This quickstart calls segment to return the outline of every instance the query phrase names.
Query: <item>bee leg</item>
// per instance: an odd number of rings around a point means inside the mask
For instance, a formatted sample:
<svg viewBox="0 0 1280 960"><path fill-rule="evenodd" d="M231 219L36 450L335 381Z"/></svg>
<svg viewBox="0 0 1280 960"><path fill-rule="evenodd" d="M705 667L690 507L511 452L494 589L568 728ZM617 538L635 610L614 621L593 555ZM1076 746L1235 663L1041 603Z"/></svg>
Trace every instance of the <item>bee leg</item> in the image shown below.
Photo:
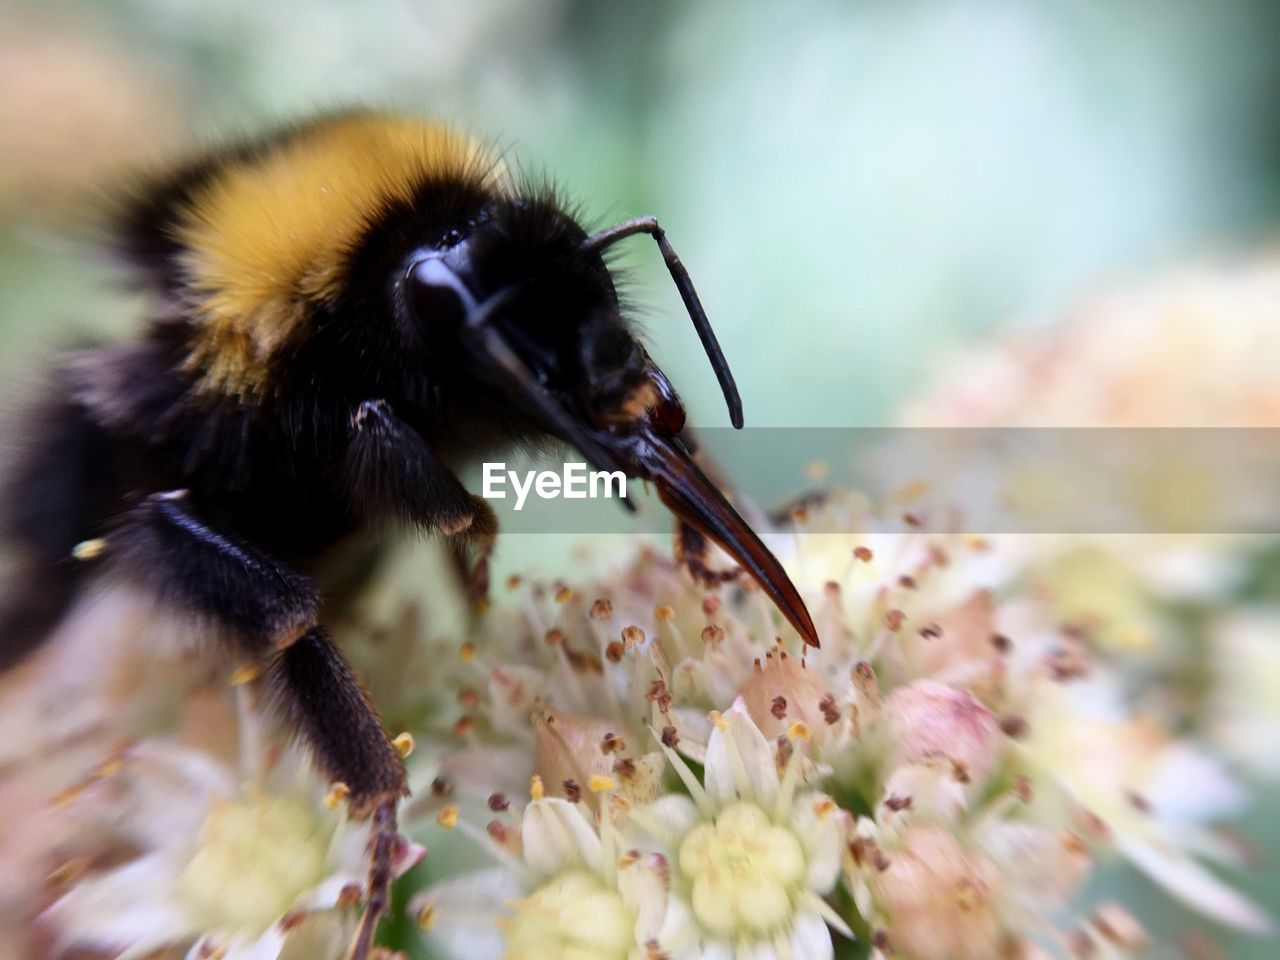
<svg viewBox="0 0 1280 960"><path fill-rule="evenodd" d="M370 839L370 866L367 884L368 895L365 908L349 953L349 960L367 960L373 947L378 923L390 906L390 886L394 876L394 864L403 841L398 832L396 812L397 800L389 800L379 805L374 812L374 823Z"/></svg>
<svg viewBox="0 0 1280 960"><path fill-rule="evenodd" d="M213 634L238 660L260 662L272 651L286 647L315 625L320 595L314 583L252 548L212 530L193 514L186 491L155 493L127 512L105 536L102 555L108 575L122 578L152 594L160 602L186 612L214 628Z"/></svg>
<svg viewBox="0 0 1280 960"><path fill-rule="evenodd" d="M471 605L473 612L479 612L487 607L490 588L489 562L495 546L498 527L497 518L488 503L481 498L475 497L475 511L473 523L466 531L450 538L448 545L450 559L456 576Z"/></svg>
<svg viewBox="0 0 1280 960"><path fill-rule="evenodd" d="M237 658L261 667L268 700L280 717L310 748L314 763L333 784L342 784L354 817L372 820L367 906L353 956L365 960L379 919L386 910L395 861L404 848L396 826L396 807L408 790L401 759L359 681L316 618L318 593L311 581L274 562L255 549L217 533L193 515L182 492L155 494L129 512L106 539L107 574L123 577L219 628L213 631Z"/></svg>
<svg viewBox="0 0 1280 960"><path fill-rule="evenodd" d="M741 571L736 567L728 569L715 569L709 565L710 541L699 531L682 521L677 524L675 543L675 555L677 562L687 570L695 581L707 588L714 588L724 583L736 580Z"/></svg>
<svg viewBox="0 0 1280 960"><path fill-rule="evenodd" d="M350 419L350 435L345 458L345 477L349 499L361 515L373 521L404 522L451 536L466 531L475 520L475 500L449 468L410 425L397 418L385 400L365 400L355 409Z"/></svg>
<svg viewBox="0 0 1280 960"><path fill-rule="evenodd" d="M397 418L385 400L365 400L355 410L351 418L351 435L346 457L346 473L349 495L357 509L364 515L377 519L405 521L424 529L446 534L451 563L470 601L480 605L487 598L489 586L488 562L496 539L497 519L486 501L468 492L459 480L410 425Z"/></svg>
<svg viewBox="0 0 1280 960"><path fill-rule="evenodd" d="M722 584L736 580L740 572L739 568L719 569L713 568L709 562L711 542L705 535L684 521L677 521L674 550L677 562L687 570L696 582L709 589L714 589ZM686 427L681 436L697 463L718 488L727 492L728 486L716 464L699 449L691 429Z"/></svg>
<svg viewBox="0 0 1280 960"><path fill-rule="evenodd" d="M372 948L378 924L390 905L390 888L404 844L397 827L397 804L408 791L400 755L388 739L371 703L351 670L322 627L315 627L279 654L266 677L270 698L283 717L311 744L318 764L335 784L343 784L353 816L371 819L365 906L351 949L350 960L366 960Z"/></svg>

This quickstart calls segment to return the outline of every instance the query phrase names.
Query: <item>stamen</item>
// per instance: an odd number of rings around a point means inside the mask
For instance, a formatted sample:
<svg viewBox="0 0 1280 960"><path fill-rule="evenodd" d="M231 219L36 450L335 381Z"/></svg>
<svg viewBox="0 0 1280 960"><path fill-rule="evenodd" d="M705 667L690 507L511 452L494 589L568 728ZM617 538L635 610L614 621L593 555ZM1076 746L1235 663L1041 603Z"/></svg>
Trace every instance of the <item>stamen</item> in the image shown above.
<svg viewBox="0 0 1280 960"><path fill-rule="evenodd" d="M337 808L340 803L350 795L350 787L344 782L338 781L333 784L323 800L325 807L332 810Z"/></svg>
<svg viewBox="0 0 1280 960"><path fill-rule="evenodd" d="M668 746L664 737L651 727L650 731L656 739L701 813L706 817L711 817L714 812L714 807L704 787L684 761L672 747ZM639 811L633 811L631 815L634 820Z"/></svg>
<svg viewBox="0 0 1280 960"><path fill-rule="evenodd" d="M420 930L426 931L431 929L435 924L436 918L435 905L433 901L427 901L418 912L415 918L417 924Z"/></svg>
<svg viewBox="0 0 1280 960"><path fill-rule="evenodd" d="M97 558L106 550L107 542L104 538L96 538L78 542L71 551L72 557L79 561L89 561Z"/></svg>
<svg viewBox="0 0 1280 960"><path fill-rule="evenodd" d="M795 793L799 782L800 760L801 751L793 749L788 755L773 812L774 819L781 822L787 815L794 801ZM796 723L792 727L804 725Z"/></svg>
<svg viewBox="0 0 1280 960"><path fill-rule="evenodd" d="M605 775L595 774L590 777L588 783L589 790L594 793L609 791L616 789L616 783L613 778Z"/></svg>
<svg viewBox="0 0 1280 960"><path fill-rule="evenodd" d="M234 686L241 686L251 682L261 675L261 667L257 664L245 664L235 669L229 677L229 685Z"/></svg>

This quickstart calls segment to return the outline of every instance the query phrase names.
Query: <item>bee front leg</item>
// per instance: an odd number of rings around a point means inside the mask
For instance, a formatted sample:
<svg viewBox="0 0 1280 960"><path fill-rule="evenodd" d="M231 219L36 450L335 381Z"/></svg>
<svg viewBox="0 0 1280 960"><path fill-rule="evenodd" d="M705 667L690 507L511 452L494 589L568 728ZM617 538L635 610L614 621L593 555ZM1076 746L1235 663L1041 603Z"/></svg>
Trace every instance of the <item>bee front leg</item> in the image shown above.
<svg viewBox="0 0 1280 960"><path fill-rule="evenodd" d="M449 555L470 600L478 603L488 596L488 564L497 534L497 519L486 501L470 493L415 429L396 416L385 400L366 400L357 407L351 416L351 436L346 456L346 478L350 500L363 515L376 520L405 522L426 530L438 531L448 536Z"/></svg>
<svg viewBox="0 0 1280 960"><path fill-rule="evenodd" d="M675 537L675 556L677 561L697 583L708 589L713 589L723 584L736 580L741 572L737 567L726 569L715 569L710 564L711 543L706 536L685 522L678 520Z"/></svg>
<svg viewBox="0 0 1280 960"><path fill-rule="evenodd" d="M126 514L104 540L105 573L145 589L165 605L182 611L204 625L233 660L260 668L266 695L283 722L309 746L315 763L331 783L343 785L353 817L371 820L369 875L366 906L351 956L357 960L368 957L379 918L386 911L395 861L403 846L397 830L396 809L407 788L402 761L359 681L316 617L319 594L313 583L253 547L216 532L197 517L183 491L152 495Z"/></svg>

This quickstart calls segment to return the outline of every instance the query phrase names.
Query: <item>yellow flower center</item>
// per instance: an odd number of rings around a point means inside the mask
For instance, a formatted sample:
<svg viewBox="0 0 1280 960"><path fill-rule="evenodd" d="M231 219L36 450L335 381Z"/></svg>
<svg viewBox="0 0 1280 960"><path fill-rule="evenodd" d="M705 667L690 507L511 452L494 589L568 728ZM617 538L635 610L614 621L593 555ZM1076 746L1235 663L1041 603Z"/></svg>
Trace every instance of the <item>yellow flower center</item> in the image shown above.
<svg viewBox="0 0 1280 960"><path fill-rule="evenodd" d="M606 887L598 877L584 870L572 870L560 874L525 898L514 903L515 915L502 924L507 940L503 960L625 960L634 945L634 920L618 893Z"/></svg>
<svg viewBox="0 0 1280 960"><path fill-rule="evenodd" d="M691 888L690 899L695 917L706 929L718 935L764 934L788 922L793 912L791 894L798 891L807 868L802 848L794 834L773 824L764 810L752 803L738 802L722 810L713 821L699 825L689 832L679 847L679 869Z"/></svg>
<svg viewBox="0 0 1280 960"><path fill-rule="evenodd" d="M200 927L258 935L291 909L299 896L324 880L330 835L309 806L300 800L256 793L232 803L215 801L200 830L199 848L178 879L177 894Z"/></svg>

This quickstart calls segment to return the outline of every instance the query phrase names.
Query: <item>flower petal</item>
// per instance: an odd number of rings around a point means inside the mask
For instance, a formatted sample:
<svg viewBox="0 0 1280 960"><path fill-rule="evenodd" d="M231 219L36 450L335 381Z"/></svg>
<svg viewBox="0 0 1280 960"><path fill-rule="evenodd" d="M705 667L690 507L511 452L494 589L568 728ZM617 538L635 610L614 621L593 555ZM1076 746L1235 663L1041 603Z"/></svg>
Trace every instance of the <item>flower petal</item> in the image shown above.
<svg viewBox="0 0 1280 960"><path fill-rule="evenodd" d="M1223 882L1209 870L1189 858L1129 836L1116 836L1116 844L1124 856L1154 881L1192 908L1224 924L1259 935L1270 933L1275 928L1269 916L1249 899Z"/></svg>
<svg viewBox="0 0 1280 960"><path fill-rule="evenodd" d="M826 924L821 917L815 914L802 914L795 917L792 924L789 941L793 957L797 960L832 960L835 953L830 932Z"/></svg>
<svg viewBox="0 0 1280 960"><path fill-rule="evenodd" d="M502 868L491 868L458 876L434 885L412 898L408 908L411 915L417 916L430 904L434 923L423 935L432 951L447 960L498 960L505 948L505 939L496 922L504 915L503 904L522 893L520 882L510 871Z"/></svg>
<svg viewBox="0 0 1280 960"><path fill-rule="evenodd" d="M536 876L550 876L569 864L580 863L595 871L600 870L602 853L599 835L578 807L561 798L546 798L529 803L522 819L522 837L525 862Z"/></svg>
<svg viewBox="0 0 1280 960"><path fill-rule="evenodd" d="M645 855L640 861L620 871L618 877L619 890L627 907L636 917L635 929L636 943L640 946L659 937L665 918L670 885L671 869L668 860L661 854L651 853Z"/></svg>
<svg viewBox="0 0 1280 960"><path fill-rule="evenodd" d="M172 865L161 855L149 855L97 876L81 881L45 911L41 916L55 928L58 943L65 949L79 946L102 950L124 950L123 956L141 956L165 945L184 940L195 933L188 918L172 898L156 895L157 890L169 890L174 872Z"/></svg>
<svg viewBox="0 0 1280 960"><path fill-rule="evenodd" d="M273 925L259 937L248 943L233 944L224 955L224 960L277 960L281 953L286 939L285 933L281 931L277 925Z"/></svg>
<svg viewBox="0 0 1280 960"><path fill-rule="evenodd" d="M837 808L831 809L825 805L830 799L821 794L807 793L796 798L792 813L792 829L804 846L808 864L807 887L824 895L833 887L838 877L845 848L845 841L851 826L849 813ZM819 815L820 808L828 812Z"/></svg>
<svg viewBox="0 0 1280 960"><path fill-rule="evenodd" d="M769 806L777 795L779 781L773 750L749 715L743 700L740 696L723 716L711 734L707 749L705 772L705 787L711 798L721 806L739 798L755 799L764 806Z"/></svg>

